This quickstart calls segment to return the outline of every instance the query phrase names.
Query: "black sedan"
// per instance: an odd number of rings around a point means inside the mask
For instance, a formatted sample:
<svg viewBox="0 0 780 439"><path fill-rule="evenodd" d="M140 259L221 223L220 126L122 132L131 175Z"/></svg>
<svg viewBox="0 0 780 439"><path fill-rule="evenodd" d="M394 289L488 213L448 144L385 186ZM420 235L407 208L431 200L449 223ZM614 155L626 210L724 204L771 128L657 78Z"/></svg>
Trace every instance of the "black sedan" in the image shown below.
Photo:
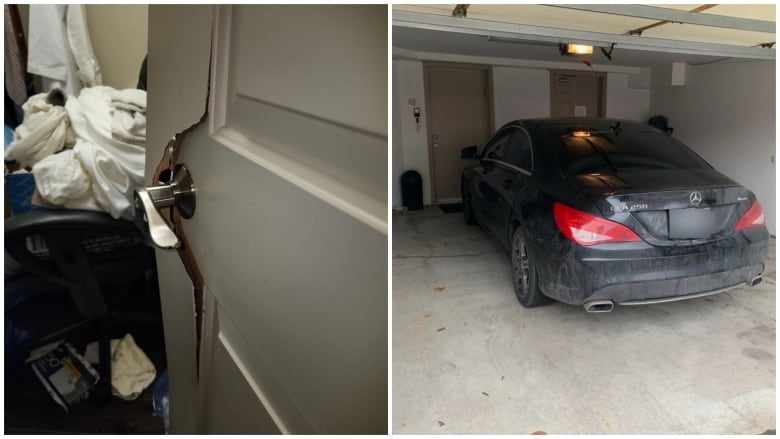
<svg viewBox="0 0 780 439"><path fill-rule="evenodd" d="M584 306L589 312L609 312L615 304L630 305L662 302L704 296L760 282L767 253L769 237L762 208L752 192L717 171L685 145L650 126L634 122L605 119L540 119L510 122L500 129L479 154L477 146L462 149L462 158L479 162L462 173L462 192L465 220L469 224L478 223L497 239L510 254L515 292L523 306L532 307L554 300Z"/></svg>

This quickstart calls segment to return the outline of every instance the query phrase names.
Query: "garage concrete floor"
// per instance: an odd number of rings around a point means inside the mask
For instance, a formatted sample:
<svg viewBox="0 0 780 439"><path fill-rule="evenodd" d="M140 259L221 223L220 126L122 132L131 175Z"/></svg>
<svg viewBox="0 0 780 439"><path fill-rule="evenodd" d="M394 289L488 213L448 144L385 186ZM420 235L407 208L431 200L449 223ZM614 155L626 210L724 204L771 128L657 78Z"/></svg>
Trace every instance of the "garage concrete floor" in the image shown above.
<svg viewBox="0 0 780 439"><path fill-rule="evenodd" d="M617 307L612 313L598 314L586 313L582 307L558 304L526 310L517 301L512 289L508 257L481 228L464 226L462 214L444 214L435 206L420 211L393 215L393 434L462 434L479 433L528 434L541 431L550 434L757 434L775 429L776 378L775 343L775 246L773 238L764 282L755 288L742 288L706 298L637 307Z"/></svg>

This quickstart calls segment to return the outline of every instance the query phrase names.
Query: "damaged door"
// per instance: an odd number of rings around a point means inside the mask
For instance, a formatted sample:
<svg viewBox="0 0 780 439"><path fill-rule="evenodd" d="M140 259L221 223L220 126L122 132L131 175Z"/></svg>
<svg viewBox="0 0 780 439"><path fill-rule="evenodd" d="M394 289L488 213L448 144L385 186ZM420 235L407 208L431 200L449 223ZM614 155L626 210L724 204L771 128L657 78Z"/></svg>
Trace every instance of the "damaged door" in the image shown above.
<svg viewBox="0 0 780 439"><path fill-rule="evenodd" d="M172 162L160 166L186 165L194 184L195 204L192 218L176 220L177 234L190 258L159 249L157 255L171 390L171 433L387 433L387 6L154 6L150 7L147 181L150 185L166 179L156 172L168 140L201 118L208 98L208 117L184 138ZM194 294L191 276L202 280L202 308L197 287Z"/></svg>

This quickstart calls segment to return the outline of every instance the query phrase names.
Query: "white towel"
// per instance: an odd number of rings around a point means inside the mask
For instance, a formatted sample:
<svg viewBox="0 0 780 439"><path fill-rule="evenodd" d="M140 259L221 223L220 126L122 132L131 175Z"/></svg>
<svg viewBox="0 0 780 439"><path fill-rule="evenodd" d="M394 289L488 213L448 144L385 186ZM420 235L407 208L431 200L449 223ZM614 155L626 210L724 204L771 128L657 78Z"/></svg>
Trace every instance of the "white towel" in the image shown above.
<svg viewBox="0 0 780 439"><path fill-rule="evenodd" d="M112 359L111 370L111 379L113 394L125 400L134 400L153 382L156 376L156 370L154 365L147 356L136 344L132 335L127 334L123 339L111 339L111 355ZM86 360L93 364L99 364L98 342L93 342L87 346L84 356Z"/></svg>
<svg viewBox="0 0 780 439"><path fill-rule="evenodd" d="M75 158L89 176L91 181L91 192L98 206L115 218L122 218L132 219L134 215L134 206L131 198L135 185L119 160L105 149L91 142L79 140L73 150Z"/></svg>
<svg viewBox="0 0 780 439"><path fill-rule="evenodd" d="M145 147L146 137L146 118L144 113L130 111L114 108L111 130L114 139L134 144Z"/></svg>
<svg viewBox="0 0 780 439"><path fill-rule="evenodd" d="M48 156L63 149L63 147L75 144L75 134L71 127L65 108L49 104L46 100L46 94L42 93L32 96L22 106L24 113L23 123L16 128L14 140L5 151L5 160L16 160L22 168L31 166Z"/></svg>
<svg viewBox="0 0 780 439"><path fill-rule="evenodd" d="M139 146L145 146L146 134L146 91L135 89L126 89L124 90L115 90L109 93L110 99L110 104L113 117L111 128L113 138L117 140L138 145Z"/></svg>
<svg viewBox="0 0 780 439"><path fill-rule="evenodd" d="M146 112L146 97L147 99L146 91L132 88L134 89L115 90L110 94L111 102L111 106L115 108L119 108L131 111Z"/></svg>
<svg viewBox="0 0 780 439"><path fill-rule="evenodd" d="M109 87L102 86L84 89L77 99L69 99L65 106L79 141L75 148L77 159L90 177L92 182L92 191L98 205L115 218L133 219L135 212L133 205L133 190L144 185L145 148L141 145L116 138L112 132L113 117L111 104L111 95L115 90ZM145 131L145 118L143 124Z"/></svg>
<svg viewBox="0 0 780 439"><path fill-rule="evenodd" d="M60 153L52 155L42 160L33 166L32 170L38 192L43 199L55 205L71 209L102 210L98 205L92 193L90 176L84 171L79 161L74 156L74 150L65 150Z"/></svg>

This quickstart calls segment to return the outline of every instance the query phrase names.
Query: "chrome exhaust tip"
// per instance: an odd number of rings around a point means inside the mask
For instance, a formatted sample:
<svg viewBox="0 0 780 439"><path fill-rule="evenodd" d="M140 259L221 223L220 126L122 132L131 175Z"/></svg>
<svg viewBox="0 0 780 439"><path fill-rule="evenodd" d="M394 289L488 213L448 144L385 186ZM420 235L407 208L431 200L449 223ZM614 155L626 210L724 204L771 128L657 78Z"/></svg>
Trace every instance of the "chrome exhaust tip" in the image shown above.
<svg viewBox="0 0 780 439"><path fill-rule="evenodd" d="M749 282L750 287L755 286L762 282L762 276L757 276L750 281Z"/></svg>
<svg viewBox="0 0 780 439"><path fill-rule="evenodd" d="M614 303L610 300L599 300L595 301L588 302L583 305L586 311L592 313L602 313L611 312L614 307Z"/></svg>

